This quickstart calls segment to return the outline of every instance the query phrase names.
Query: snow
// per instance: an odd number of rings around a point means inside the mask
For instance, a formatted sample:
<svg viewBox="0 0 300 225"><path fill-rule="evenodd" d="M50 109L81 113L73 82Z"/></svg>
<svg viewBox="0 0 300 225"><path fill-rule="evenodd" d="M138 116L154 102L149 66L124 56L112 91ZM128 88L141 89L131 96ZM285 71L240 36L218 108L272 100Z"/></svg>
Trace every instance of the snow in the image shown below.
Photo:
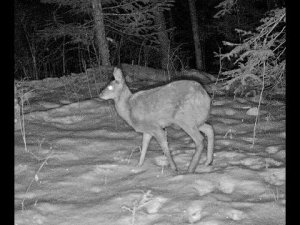
<svg viewBox="0 0 300 225"><path fill-rule="evenodd" d="M257 111L258 102L250 99L233 99L229 97L215 97L209 122L213 125L215 132L215 149L213 166L204 167L206 154L203 155L195 174L187 174L186 171L194 149L193 141L181 130L175 127L167 128L168 139L173 156L180 170L177 175L168 167L168 163L155 139L151 141L143 167L137 167L139 158L142 135L137 133L117 115L111 102L92 98L72 99L65 90L65 86L54 83L60 80L49 80L41 83L33 82L35 88L34 99L27 99L25 119L26 137L28 152L25 152L21 130L15 131L15 225L33 225L37 224L58 225L163 225L196 224L207 225L236 224L240 225L267 224L277 225L285 223L285 103L265 100ZM257 113L259 117L256 127L256 134L253 146L253 131Z"/></svg>

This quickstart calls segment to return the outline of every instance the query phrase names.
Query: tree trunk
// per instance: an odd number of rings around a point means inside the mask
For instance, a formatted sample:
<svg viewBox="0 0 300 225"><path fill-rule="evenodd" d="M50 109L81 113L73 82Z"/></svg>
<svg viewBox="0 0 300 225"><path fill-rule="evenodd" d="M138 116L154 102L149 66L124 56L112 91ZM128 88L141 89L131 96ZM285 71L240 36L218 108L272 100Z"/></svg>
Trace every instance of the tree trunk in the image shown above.
<svg viewBox="0 0 300 225"><path fill-rule="evenodd" d="M109 66L110 65L109 56L109 51L107 42L105 34L105 30L103 18L102 6L100 0L92 0L93 15L95 23L96 42L99 50L100 59L101 61L101 65Z"/></svg>
<svg viewBox="0 0 300 225"><path fill-rule="evenodd" d="M158 39L160 43L160 47L161 63L161 68L166 70L168 69L169 55L169 45L170 43L167 32L166 31L166 25L164 16L162 11L157 11L155 14L155 24L159 27L158 30Z"/></svg>
<svg viewBox="0 0 300 225"><path fill-rule="evenodd" d="M192 26L193 35L195 51L196 62L196 66L198 70L202 71L204 68L202 57L201 44L200 45L199 27L197 17L195 4L195 0L188 0L189 4L190 14Z"/></svg>

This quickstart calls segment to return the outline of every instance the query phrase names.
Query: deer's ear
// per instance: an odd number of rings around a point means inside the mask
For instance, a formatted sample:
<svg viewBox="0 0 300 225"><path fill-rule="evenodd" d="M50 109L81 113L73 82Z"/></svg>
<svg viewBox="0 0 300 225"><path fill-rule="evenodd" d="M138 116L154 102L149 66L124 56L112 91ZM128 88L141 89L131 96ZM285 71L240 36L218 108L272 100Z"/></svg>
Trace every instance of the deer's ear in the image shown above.
<svg viewBox="0 0 300 225"><path fill-rule="evenodd" d="M124 80L122 72L120 68L115 67L113 73L113 75L116 81L123 82Z"/></svg>

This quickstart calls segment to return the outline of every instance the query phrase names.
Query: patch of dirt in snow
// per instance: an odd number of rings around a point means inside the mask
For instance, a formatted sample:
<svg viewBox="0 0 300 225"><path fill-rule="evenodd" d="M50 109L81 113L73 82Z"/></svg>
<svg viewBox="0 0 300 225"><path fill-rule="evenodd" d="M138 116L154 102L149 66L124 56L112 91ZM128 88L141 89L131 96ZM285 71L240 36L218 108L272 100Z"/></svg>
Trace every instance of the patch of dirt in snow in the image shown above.
<svg viewBox="0 0 300 225"><path fill-rule="evenodd" d="M238 225L269 224L280 225L285 223L285 123L284 104L277 103L275 111L268 102L262 103L260 112L254 109L259 103L244 99L233 99L222 97L214 98L212 112L209 121L215 128L215 149L213 165L207 167L203 166L207 154L203 154L195 174L187 174L186 171L194 151L194 144L184 132L175 127L167 128L169 144L180 172L176 174L168 167L168 163L156 141L152 139L143 167L137 167L140 154L141 136L119 118L110 102L96 99L80 101L76 98L66 97L66 85L57 85L47 89L44 81L43 85L34 84L36 94L26 109L25 122L27 146L28 153L25 149L21 131L15 131L15 224L92 225L125 225L152 225L205 224L213 225L234 224ZM88 96L87 90L80 93ZM248 109L253 109L250 114Z"/></svg>

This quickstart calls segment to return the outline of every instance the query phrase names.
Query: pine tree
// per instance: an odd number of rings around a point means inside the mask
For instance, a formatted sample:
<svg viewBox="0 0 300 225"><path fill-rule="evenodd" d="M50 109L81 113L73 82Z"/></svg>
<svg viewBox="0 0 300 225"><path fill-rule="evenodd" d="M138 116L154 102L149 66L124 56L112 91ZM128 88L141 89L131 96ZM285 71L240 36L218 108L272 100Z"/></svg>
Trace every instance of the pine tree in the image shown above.
<svg viewBox="0 0 300 225"><path fill-rule="evenodd" d="M70 37L72 39L72 43L79 43L87 46L92 45L95 43L99 52L100 64L105 65L109 65L109 50L107 42L108 40L113 43L117 41L109 36L112 34L117 34L120 36L125 36L130 38L134 37L134 42L143 42L150 46L160 46L160 36L157 35L158 31L163 32L155 21L157 15L161 12L170 8L174 0L158 0L154 1L148 0L67 0L42 0L43 3L50 3L59 5L60 7L71 8L68 12L74 19L72 22L66 23L63 17L55 14L55 21L53 21L44 29L40 33L45 38L60 38L66 36ZM80 22L78 22L78 18L82 18Z"/></svg>

